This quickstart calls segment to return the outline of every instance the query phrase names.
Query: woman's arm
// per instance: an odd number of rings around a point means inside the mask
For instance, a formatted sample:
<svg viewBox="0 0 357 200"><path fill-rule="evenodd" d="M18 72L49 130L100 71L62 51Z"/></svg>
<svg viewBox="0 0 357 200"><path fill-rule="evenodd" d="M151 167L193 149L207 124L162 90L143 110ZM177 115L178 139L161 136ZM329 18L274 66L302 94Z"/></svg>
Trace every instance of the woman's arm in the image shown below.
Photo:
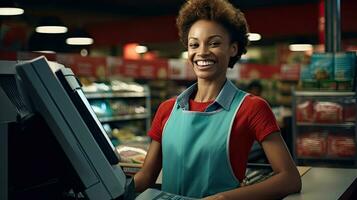
<svg viewBox="0 0 357 200"><path fill-rule="evenodd" d="M135 189L137 192L141 192L153 185L154 185L162 167L162 154L161 145L158 141L152 140L142 168L138 173L136 173L134 177Z"/></svg>
<svg viewBox="0 0 357 200"><path fill-rule="evenodd" d="M270 163L275 173L275 175L259 183L247 186L242 187L232 190L224 192L205 198L205 200L220 199L262 199L280 199L288 195L288 194L300 192L301 188L301 179L298 171L280 134L281 133L272 133L265 138L261 144Z"/></svg>

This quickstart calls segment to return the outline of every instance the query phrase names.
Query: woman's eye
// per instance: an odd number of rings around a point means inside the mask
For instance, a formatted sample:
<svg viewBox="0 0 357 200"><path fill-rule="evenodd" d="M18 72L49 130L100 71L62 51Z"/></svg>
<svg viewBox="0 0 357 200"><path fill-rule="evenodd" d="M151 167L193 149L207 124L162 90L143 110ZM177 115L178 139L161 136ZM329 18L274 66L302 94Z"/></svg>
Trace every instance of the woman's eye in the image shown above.
<svg viewBox="0 0 357 200"><path fill-rule="evenodd" d="M218 42L211 42L210 45L213 46L217 46L221 44Z"/></svg>
<svg viewBox="0 0 357 200"><path fill-rule="evenodd" d="M189 44L190 49L191 48L195 48L198 47L198 44L194 43L193 43Z"/></svg>

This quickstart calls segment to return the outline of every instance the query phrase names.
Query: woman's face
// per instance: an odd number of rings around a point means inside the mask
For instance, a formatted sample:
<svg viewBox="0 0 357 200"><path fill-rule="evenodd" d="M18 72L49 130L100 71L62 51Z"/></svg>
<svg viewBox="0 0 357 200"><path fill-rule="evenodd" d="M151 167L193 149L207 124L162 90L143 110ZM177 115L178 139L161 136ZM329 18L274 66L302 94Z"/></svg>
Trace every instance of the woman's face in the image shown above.
<svg viewBox="0 0 357 200"><path fill-rule="evenodd" d="M225 28L219 24L215 22L206 20L197 20L191 27L189 31L188 38L188 57L189 61L192 65L197 78L201 79L212 80L216 79L225 78L228 65L230 58L231 57L237 54L237 43L230 43L229 35Z"/></svg>

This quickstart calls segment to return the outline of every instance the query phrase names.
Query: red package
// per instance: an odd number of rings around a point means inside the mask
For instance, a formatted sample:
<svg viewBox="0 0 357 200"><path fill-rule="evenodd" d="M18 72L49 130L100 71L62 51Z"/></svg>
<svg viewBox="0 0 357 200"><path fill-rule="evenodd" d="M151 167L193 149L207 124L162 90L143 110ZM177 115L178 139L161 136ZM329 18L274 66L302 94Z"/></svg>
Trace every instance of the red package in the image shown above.
<svg viewBox="0 0 357 200"><path fill-rule="evenodd" d="M327 142L324 133L314 132L316 133L312 133L302 134L298 136L296 145L297 147L297 155L303 157L303 156L312 157L320 157L326 155L327 149Z"/></svg>
<svg viewBox="0 0 357 200"><path fill-rule="evenodd" d="M356 145L354 141L353 135L341 134L329 134L328 137L328 150L327 152L328 156L337 157L335 156L342 157L352 157L355 155L356 151Z"/></svg>
<svg viewBox="0 0 357 200"><path fill-rule="evenodd" d="M313 119L313 102L309 100L303 102L298 104L296 108L296 116L297 122L311 122Z"/></svg>
<svg viewBox="0 0 357 200"><path fill-rule="evenodd" d="M315 122L324 123L339 123L343 121L343 116L342 112L343 110L341 105L337 103L331 102L316 102L314 106L314 120Z"/></svg>
<svg viewBox="0 0 357 200"><path fill-rule="evenodd" d="M343 108L343 118L345 122L355 122L356 120L356 115L357 105L355 103L351 103L349 104L345 104Z"/></svg>

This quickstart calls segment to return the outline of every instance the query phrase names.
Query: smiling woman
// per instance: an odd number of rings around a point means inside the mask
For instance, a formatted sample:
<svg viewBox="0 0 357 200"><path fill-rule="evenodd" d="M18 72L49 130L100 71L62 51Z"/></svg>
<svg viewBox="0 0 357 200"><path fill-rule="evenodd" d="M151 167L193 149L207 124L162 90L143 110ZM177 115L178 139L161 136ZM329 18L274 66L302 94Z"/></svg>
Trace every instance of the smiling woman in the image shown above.
<svg viewBox="0 0 357 200"><path fill-rule="evenodd" d="M280 130L269 105L261 98L250 94L237 88L226 76L227 69L232 67L246 51L246 47L248 43L247 25L244 15L240 10L235 8L227 0L189 0L182 6L177 19L177 24L181 40L188 50L188 59L197 78L197 82L179 95L162 103L156 113L150 130L148 134L153 139L142 169L134 177L137 191L141 191L153 185L161 169L163 173L162 190L167 192L196 198L213 199L280 199L288 194L301 191L301 182L299 174L280 134ZM259 183L243 187L248 155L255 139L261 144L274 171L275 175Z"/></svg>

